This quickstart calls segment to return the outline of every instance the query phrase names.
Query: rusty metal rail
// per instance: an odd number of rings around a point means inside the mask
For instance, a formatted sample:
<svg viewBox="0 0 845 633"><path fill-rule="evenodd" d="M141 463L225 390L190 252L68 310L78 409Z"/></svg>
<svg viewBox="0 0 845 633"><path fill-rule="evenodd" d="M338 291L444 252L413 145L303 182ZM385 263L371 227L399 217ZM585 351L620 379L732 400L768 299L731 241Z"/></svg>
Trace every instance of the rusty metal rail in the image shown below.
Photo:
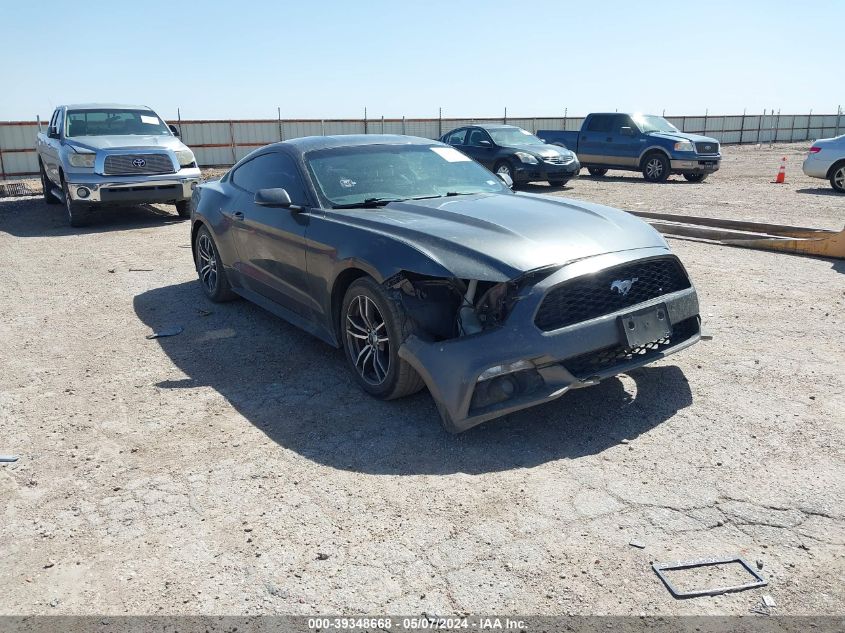
<svg viewBox="0 0 845 633"><path fill-rule="evenodd" d="M637 211L630 211L634 215L644 218L658 230L665 235L711 242L732 246L796 254L845 259L845 227L841 231L731 220L693 216Z"/></svg>

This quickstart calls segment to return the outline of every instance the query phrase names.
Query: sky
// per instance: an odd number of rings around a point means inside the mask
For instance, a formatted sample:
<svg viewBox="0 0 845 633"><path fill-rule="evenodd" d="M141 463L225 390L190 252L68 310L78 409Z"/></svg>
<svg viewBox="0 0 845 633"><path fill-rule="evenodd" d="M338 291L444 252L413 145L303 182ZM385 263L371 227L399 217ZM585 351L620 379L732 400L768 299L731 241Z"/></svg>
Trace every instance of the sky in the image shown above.
<svg viewBox="0 0 845 633"><path fill-rule="evenodd" d="M845 85L841 72L843 0L792 2L781 1L633 2L498 1L331 0L271 1L100 1L0 0L0 57L5 75L0 87L0 120L34 120L36 113L46 118L57 104L96 101L147 104L169 120L180 110L182 119L275 118L279 107L283 118L361 118L366 108L370 118L427 117L468 117L501 116L506 108L511 117L582 115L592 111L632 111L671 115L756 113L775 108L787 113L835 113L839 105L845 106Z"/></svg>

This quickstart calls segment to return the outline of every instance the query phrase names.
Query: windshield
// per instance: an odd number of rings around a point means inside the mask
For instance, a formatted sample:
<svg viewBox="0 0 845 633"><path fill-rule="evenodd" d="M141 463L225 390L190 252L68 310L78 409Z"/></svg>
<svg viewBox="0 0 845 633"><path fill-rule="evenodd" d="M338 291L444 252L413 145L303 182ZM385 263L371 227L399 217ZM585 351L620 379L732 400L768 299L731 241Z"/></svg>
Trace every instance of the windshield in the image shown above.
<svg viewBox="0 0 845 633"><path fill-rule="evenodd" d="M642 132L646 133L651 132L679 132L679 130L665 119L661 117L652 115L642 115L638 114L632 116L632 119Z"/></svg>
<svg viewBox="0 0 845 633"><path fill-rule="evenodd" d="M487 129L487 131L497 145L505 147L528 145L544 145L543 141L538 138L526 130L520 128L515 127L511 128L499 128Z"/></svg>
<svg viewBox="0 0 845 633"><path fill-rule="evenodd" d="M410 145L368 145L320 150L306 154L305 160L319 191L332 207L355 206L374 206L379 203L401 200L429 198L486 192L501 193L511 192L498 178L456 149L444 146Z"/></svg>
<svg viewBox="0 0 845 633"><path fill-rule="evenodd" d="M167 125L151 110L110 109L100 110L68 110L67 115L65 133L67 137L118 135L170 135L171 133Z"/></svg>

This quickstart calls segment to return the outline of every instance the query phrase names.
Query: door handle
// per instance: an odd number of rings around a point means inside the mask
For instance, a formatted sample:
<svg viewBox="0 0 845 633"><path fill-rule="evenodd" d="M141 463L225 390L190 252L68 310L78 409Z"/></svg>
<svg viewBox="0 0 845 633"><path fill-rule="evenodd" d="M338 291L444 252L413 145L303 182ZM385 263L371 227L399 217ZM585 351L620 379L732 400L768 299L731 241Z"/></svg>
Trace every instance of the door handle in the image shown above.
<svg viewBox="0 0 845 633"><path fill-rule="evenodd" d="M236 220L240 221L244 220L244 213L240 211L235 211L237 212L233 212L232 216L234 220Z"/></svg>

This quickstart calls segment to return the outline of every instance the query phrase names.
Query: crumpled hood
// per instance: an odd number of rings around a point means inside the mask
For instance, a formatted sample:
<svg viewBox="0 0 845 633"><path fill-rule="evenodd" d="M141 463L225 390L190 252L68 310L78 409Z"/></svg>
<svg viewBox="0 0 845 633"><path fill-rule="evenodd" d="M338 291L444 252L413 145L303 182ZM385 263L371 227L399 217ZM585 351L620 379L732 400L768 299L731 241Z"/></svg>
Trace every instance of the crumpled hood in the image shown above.
<svg viewBox="0 0 845 633"><path fill-rule="evenodd" d="M187 149L180 139L173 136L165 135L110 135L106 136L83 136L70 138L65 141L72 146L85 150L94 151L105 149L169 149L175 151Z"/></svg>
<svg viewBox="0 0 845 633"><path fill-rule="evenodd" d="M651 247L668 248L663 237L648 224L625 212L605 206L562 198L521 193L517 194L486 194L392 203L382 208L327 211L327 216L336 221L355 225L405 241L438 262L457 277L494 281L510 280L532 270L607 253Z"/></svg>
<svg viewBox="0 0 845 633"><path fill-rule="evenodd" d="M678 140L689 140L693 142L708 142L718 144L718 140L714 138L692 133L682 132L673 133L667 132L653 132L648 135L652 137L662 138L675 141Z"/></svg>

